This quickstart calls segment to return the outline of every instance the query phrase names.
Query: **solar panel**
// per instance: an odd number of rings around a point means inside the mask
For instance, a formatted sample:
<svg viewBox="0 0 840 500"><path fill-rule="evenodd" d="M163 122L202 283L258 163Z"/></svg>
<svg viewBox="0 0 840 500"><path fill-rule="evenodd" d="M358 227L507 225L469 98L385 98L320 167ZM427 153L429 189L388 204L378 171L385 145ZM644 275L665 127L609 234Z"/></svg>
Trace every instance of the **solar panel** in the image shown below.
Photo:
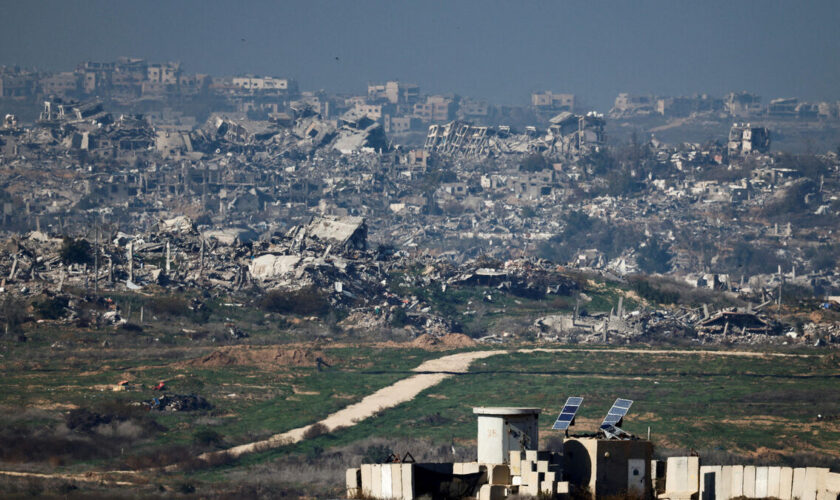
<svg viewBox="0 0 840 500"><path fill-rule="evenodd" d="M561 412L553 426L552 429L557 430L566 430L571 426L577 412L583 401L584 397L568 397Z"/></svg>
<svg viewBox="0 0 840 500"><path fill-rule="evenodd" d="M632 400L622 399L620 398L616 400L606 416L600 427L602 429L606 429L619 426L623 418L628 412L633 402Z"/></svg>

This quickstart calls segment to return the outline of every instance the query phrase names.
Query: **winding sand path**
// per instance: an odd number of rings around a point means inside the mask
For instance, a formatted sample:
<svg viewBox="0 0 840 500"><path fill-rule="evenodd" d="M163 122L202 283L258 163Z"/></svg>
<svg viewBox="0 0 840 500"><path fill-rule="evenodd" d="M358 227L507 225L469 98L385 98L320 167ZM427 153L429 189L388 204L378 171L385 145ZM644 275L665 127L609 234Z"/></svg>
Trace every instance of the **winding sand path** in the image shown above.
<svg viewBox="0 0 840 500"><path fill-rule="evenodd" d="M458 373L466 373L474 360L509 353L503 350L471 351L457 353L426 361L412 370L418 374L398 381L367 396L360 401L334 413L319 422L278 434L264 440L241 445L224 450L202 454L198 459L209 459L226 454L234 458L248 453L270 449L298 442L304 439L305 433L315 425L321 424L331 431L339 427L347 427L374 415L382 409L390 408L411 400L424 390L434 386Z"/></svg>

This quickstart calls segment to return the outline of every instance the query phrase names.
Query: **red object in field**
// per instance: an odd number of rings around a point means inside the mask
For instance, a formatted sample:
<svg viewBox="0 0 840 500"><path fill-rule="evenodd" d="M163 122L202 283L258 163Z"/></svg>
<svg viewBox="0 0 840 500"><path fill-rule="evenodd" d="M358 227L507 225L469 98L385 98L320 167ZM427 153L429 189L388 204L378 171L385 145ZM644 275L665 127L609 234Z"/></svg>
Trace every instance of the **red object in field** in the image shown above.
<svg viewBox="0 0 840 500"><path fill-rule="evenodd" d="M154 389L157 390L163 390L165 387L165 383L164 381L160 381Z"/></svg>

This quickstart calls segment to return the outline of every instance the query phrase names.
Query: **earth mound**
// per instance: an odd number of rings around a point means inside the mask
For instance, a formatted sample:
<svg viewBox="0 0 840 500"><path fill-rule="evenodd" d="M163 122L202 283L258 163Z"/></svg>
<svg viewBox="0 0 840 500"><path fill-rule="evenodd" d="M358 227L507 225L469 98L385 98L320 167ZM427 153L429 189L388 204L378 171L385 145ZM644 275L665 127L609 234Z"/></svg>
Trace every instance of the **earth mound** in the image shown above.
<svg viewBox="0 0 840 500"><path fill-rule="evenodd" d="M315 366L318 358L327 363L331 363L324 357L324 352L301 348L284 349L275 347L261 348L246 346L237 346L218 349L203 357L186 362L189 366L204 367L218 367L244 365L251 365L265 368L299 366Z"/></svg>
<svg viewBox="0 0 840 500"><path fill-rule="evenodd" d="M458 333L452 333L436 337L429 334L424 334L419 336L411 342L411 346L427 349L450 349L472 347L477 344L474 340L466 335Z"/></svg>

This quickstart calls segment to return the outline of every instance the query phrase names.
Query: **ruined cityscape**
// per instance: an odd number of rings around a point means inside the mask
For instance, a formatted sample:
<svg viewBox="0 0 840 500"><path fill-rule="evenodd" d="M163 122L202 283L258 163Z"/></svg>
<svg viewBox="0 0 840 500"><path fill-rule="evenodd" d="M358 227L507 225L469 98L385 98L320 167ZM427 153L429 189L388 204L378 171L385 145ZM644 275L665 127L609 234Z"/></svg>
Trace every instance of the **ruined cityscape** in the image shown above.
<svg viewBox="0 0 840 500"><path fill-rule="evenodd" d="M67 61L64 71L0 64L0 373L0 495L10 498L507 498L840 499L840 231L840 103L735 89L725 94L660 95L620 92L609 109L599 109L561 85L515 96L516 106L452 92L431 92L408 80L382 80L341 93L304 87L290 74L201 74L182 63L120 55L113 60Z"/></svg>

